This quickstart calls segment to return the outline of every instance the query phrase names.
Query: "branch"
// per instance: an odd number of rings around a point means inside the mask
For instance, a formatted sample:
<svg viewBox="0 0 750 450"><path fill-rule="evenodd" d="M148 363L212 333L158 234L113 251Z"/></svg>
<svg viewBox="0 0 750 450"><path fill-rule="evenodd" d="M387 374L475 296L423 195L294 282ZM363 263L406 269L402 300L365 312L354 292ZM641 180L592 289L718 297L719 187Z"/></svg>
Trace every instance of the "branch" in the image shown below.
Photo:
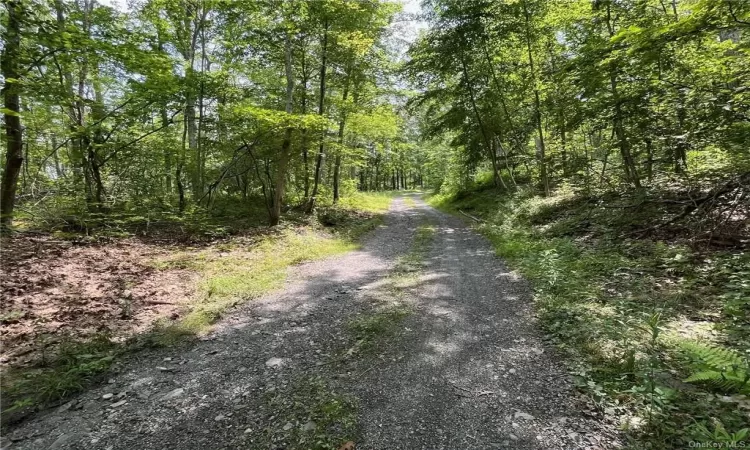
<svg viewBox="0 0 750 450"><path fill-rule="evenodd" d="M745 173L729 181L717 188L713 189L706 195L696 199L687 204L681 212L670 219L666 221L648 228L625 234L623 237L634 235L644 235L651 232L672 224L685 217L701 207L705 203L710 200L714 199L735 189L743 186L745 182L750 182L750 171Z"/></svg>
<svg viewBox="0 0 750 450"><path fill-rule="evenodd" d="M174 118L182 111L177 109L172 115L166 123L159 127L123 145L118 147L109 155L103 159L100 166L105 164L115 156L121 150L136 143L157 132L173 124L174 124Z"/></svg>
<svg viewBox="0 0 750 450"><path fill-rule="evenodd" d="M484 223L485 221L474 216L468 214L459 209L458 211L465 216L477 222L478 223Z"/></svg>
<svg viewBox="0 0 750 450"><path fill-rule="evenodd" d="M67 138L60 144L53 148L53 150L43 158L36 173L35 172L34 179L46 164L47 160L70 141L70 138Z"/></svg>
<svg viewBox="0 0 750 450"><path fill-rule="evenodd" d="M748 26L750 26L750 22L739 20L737 17L733 7L733 0L727 0L727 2L730 14L735 22Z"/></svg>
<svg viewBox="0 0 750 450"><path fill-rule="evenodd" d="M250 149L257 144L257 140L249 144L246 141L233 152L233 156L230 162L223 168L221 173L217 180L209 185L208 189L197 201L199 204L205 197L210 195L220 184L224 179L231 168L236 164L239 159L240 154L239 152L243 149ZM209 204L210 202L210 196L209 198Z"/></svg>

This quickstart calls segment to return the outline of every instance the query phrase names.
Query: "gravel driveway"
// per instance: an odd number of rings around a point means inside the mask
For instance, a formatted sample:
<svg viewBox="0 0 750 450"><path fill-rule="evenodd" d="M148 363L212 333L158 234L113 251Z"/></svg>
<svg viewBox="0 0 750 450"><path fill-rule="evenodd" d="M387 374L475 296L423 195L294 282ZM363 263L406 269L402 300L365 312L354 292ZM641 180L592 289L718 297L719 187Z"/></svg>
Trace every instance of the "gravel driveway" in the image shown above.
<svg viewBox="0 0 750 450"><path fill-rule="evenodd" d="M330 441L350 433L359 449L616 449L616 436L592 417L581 414L587 406L578 399L554 352L543 344L532 314L530 288L495 257L490 244L457 218L443 214L424 204L415 194L396 199L383 226L369 235L361 250L292 268L285 289L236 309L205 339L187 346L139 352L124 363L108 382L92 389L66 404L23 423L2 438L2 449L251 449L340 448L346 441ZM428 248L423 251L419 270L410 275L411 282L397 292L409 313L382 324L388 332L377 336L378 327L372 327L377 345L365 351L351 324L368 322L393 292L393 273L401 256L411 251L417 228L428 224L434 230ZM308 413L331 419L332 423L304 419Z"/></svg>

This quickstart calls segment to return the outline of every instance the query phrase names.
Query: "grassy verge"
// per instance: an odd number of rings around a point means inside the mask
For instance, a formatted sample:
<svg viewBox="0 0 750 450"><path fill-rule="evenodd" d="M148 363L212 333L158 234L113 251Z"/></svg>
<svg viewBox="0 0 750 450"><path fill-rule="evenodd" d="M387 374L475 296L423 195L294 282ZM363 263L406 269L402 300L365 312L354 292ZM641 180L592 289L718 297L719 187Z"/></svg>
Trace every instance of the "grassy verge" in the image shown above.
<svg viewBox="0 0 750 450"><path fill-rule="evenodd" d="M581 389L591 397L603 415L617 416L632 448L687 448L691 442L732 444L748 439L749 390L747 307L750 290L747 277L750 258L742 252L700 252L681 244L623 237L624 222L645 218L613 216L611 211L600 211L566 191L545 199L522 193L508 197L488 190L456 197L434 196L429 202L447 211L461 211L487 220L477 228L491 240L498 254L533 283L538 314L550 339L568 355L569 367Z"/></svg>
<svg viewBox="0 0 750 450"><path fill-rule="evenodd" d="M287 268L292 265L350 251L358 247L356 241L350 238L350 233L359 234L353 227L361 228L364 224L359 223L346 230L340 230L338 235L306 228L293 230L286 230L278 235L266 237L248 248L225 243L220 249L213 248L195 252L183 252L172 254L167 258L155 262L156 266L162 268L180 268L194 270L201 274L196 297L190 307L190 312L174 326L191 333L202 333L227 309L237 304L260 296L282 286L286 278Z"/></svg>
<svg viewBox="0 0 750 450"><path fill-rule="evenodd" d="M386 191L384 192L357 192L341 199L339 203L340 207L351 210L362 211L373 213L382 213L388 210L394 197L400 194L398 191Z"/></svg>
<svg viewBox="0 0 750 450"><path fill-rule="evenodd" d="M99 336L89 341L64 343L56 356L40 363L37 367L5 371L3 375L3 423L17 420L42 407L56 404L73 394L81 391L108 371L121 356L145 346L172 346L207 331L216 320L231 307L282 287L285 281L288 267L301 263L351 251L359 246L359 239L382 222L382 214L389 208L392 195L359 193L349 199L346 209L342 207L337 210L337 222L323 226L318 222L303 226L284 229L276 234L266 235L249 242L239 238L227 240L195 250L181 250L152 262L157 269L180 268L198 272L199 279L195 295L187 305L188 311L178 320L160 320L150 332L123 343L116 343L108 336Z"/></svg>

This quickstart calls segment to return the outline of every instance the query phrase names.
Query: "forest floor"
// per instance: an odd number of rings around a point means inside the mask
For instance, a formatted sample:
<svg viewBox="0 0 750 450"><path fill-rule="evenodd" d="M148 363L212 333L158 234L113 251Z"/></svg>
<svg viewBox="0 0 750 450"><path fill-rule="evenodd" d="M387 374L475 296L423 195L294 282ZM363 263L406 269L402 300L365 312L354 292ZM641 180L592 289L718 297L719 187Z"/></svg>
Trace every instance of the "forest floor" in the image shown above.
<svg viewBox="0 0 750 450"><path fill-rule="evenodd" d="M82 245L48 236L16 238L4 245L3 271L0 275L0 292L6 300L2 306L2 331L3 347L0 359L4 365L15 367L28 366L48 357L44 354L66 339L74 340L104 333L119 340L145 331L161 318L176 318L184 308L194 289L196 274L186 269L175 268L157 269L150 262L167 256L177 249L131 239L126 239L102 245Z"/></svg>
<svg viewBox="0 0 750 450"><path fill-rule="evenodd" d="M202 339L134 352L112 368L107 382L91 388L66 403L11 427L3 437L2 448L90 448L122 449L203 448L368 449L416 448L609 449L619 447L617 434L590 403L577 395L557 355L542 339L532 310L530 286L495 257L491 244L458 219L426 206L416 194L394 200L384 224L366 237L360 249L290 267L282 288L231 308Z"/></svg>

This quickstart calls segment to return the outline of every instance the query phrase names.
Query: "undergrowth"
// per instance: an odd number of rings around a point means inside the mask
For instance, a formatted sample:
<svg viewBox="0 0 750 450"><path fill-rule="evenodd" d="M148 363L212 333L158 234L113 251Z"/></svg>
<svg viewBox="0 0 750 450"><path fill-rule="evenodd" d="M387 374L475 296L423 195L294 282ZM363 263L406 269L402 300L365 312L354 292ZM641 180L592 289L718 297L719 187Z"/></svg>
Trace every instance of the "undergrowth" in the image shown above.
<svg viewBox="0 0 750 450"><path fill-rule="evenodd" d="M568 355L569 367L581 389L590 396L600 413L618 417L631 448L687 448L691 443L730 442L746 434L750 408L748 398L748 360L750 349L750 287L747 276L750 259L748 253L698 249L676 241L631 237L625 232L654 221L648 206L626 214L615 214L564 188L547 199L523 191L510 195L488 190L430 197L431 204L463 216L473 216L478 229L491 240L498 254L533 283L537 312L551 342Z"/></svg>

